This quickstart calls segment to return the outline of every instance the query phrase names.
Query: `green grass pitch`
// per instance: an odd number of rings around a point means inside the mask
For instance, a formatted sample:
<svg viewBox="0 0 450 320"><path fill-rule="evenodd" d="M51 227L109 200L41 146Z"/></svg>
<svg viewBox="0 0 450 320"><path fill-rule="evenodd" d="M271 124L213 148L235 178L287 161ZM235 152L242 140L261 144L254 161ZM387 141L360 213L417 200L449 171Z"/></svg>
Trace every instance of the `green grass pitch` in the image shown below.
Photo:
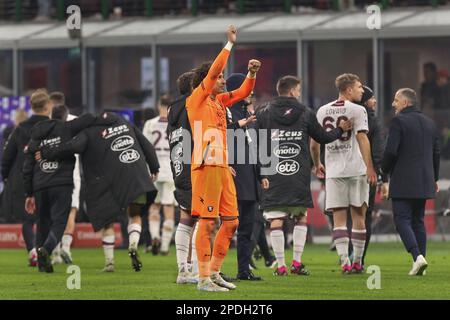
<svg viewBox="0 0 450 320"><path fill-rule="evenodd" d="M0 299L140 299L195 300L206 299L239 300L253 299L272 300L344 299L450 299L450 245L446 243L429 243L427 258L429 265L426 276L420 277L412 277L407 275L411 265L410 258L400 243L388 243L384 244L371 244L365 265L379 265L381 272L381 289L368 290L367 283L370 274L354 275L342 275L337 264L337 253L328 251L328 246L307 244L303 260L312 274L308 277L300 276L274 277L271 270L264 267L262 260L257 261L258 270L254 273L262 276L265 281L255 282L241 281L237 283L237 290L224 293L213 293L199 292L194 285L175 285L177 271L174 246L169 256L153 256L140 251L143 262L143 269L140 273L132 271L126 250L115 250L116 269L115 273L100 273L103 266L103 249L73 249L74 263L81 268L81 289L67 290L66 282L70 274L66 274L67 265L57 265L53 274L38 273L36 268L27 267L26 254L24 250L0 249ZM236 276L236 249L231 249L222 270L227 274ZM287 254L287 264L292 256L290 250Z"/></svg>

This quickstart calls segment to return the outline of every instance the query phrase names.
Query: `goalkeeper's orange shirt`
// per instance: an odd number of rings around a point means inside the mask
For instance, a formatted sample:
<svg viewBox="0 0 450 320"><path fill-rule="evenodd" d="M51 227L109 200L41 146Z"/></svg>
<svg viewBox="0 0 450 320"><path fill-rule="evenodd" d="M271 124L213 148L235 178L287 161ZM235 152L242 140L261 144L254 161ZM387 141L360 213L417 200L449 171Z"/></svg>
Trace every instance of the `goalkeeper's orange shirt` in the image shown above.
<svg viewBox="0 0 450 320"><path fill-rule="evenodd" d="M192 156L191 170L195 170L203 165L207 165L224 167L228 167L227 137L226 132L227 127L226 108L249 96L253 89L255 84L255 79L247 77L239 89L232 91L219 94L213 98L211 97L212 91L219 76L225 68L230 52L224 47L213 63L207 75L198 87L196 87L186 101L186 107L192 131L194 144L194 150Z"/></svg>

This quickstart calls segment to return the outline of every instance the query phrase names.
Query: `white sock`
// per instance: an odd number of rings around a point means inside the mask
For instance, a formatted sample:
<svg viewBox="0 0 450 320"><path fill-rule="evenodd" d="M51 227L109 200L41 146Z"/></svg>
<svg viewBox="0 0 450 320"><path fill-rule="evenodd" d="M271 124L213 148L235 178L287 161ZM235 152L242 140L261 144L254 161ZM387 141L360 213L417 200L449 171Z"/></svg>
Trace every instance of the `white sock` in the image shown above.
<svg viewBox="0 0 450 320"><path fill-rule="evenodd" d="M301 258L302 254L303 253L307 235L307 226L301 225L297 225L294 227L293 238L293 260L298 261L296 262L301 262Z"/></svg>
<svg viewBox="0 0 450 320"><path fill-rule="evenodd" d="M357 229L352 229L352 234L351 236L353 248L353 262L361 264L362 258L364 251L365 244L366 238L366 230L364 229L359 230Z"/></svg>
<svg viewBox="0 0 450 320"><path fill-rule="evenodd" d="M342 265L347 262L348 256L349 238L348 234L347 227L338 227L333 229L333 236L336 247L336 250L341 260L341 265Z"/></svg>
<svg viewBox="0 0 450 320"><path fill-rule="evenodd" d="M179 271L183 265L186 265L189 251L189 247L192 230L193 228L185 224L179 223L177 229L175 233L175 240L176 250L177 262Z"/></svg>
<svg viewBox="0 0 450 320"><path fill-rule="evenodd" d="M62 238L61 245L62 243L62 250L64 250L66 252L70 253L70 249L73 238L72 235L68 234L64 234Z"/></svg>
<svg viewBox="0 0 450 320"><path fill-rule="evenodd" d="M112 264L114 264L114 249L115 239L115 235L106 235L108 236L103 236L102 240L103 242L103 246L105 258L105 265Z"/></svg>
<svg viewBox="0 0 450 320"><path fill-rule="evenodd" d="M37 255L37 253L36 248L33 248L33 249L29 251L29 257L31 257L33 255Z"/></svg>
<svg viewBox="0 0 450 320"><path fill-rule="evenodd" d="M270 232L272 247L278 264L278 268L284 266L286 266L285 259L285 254L284 249L285 243L284 232L281 230L273 230Z"/></svg>
<svg viewBox="0 0 450 320"><path fill-rule="evenodd" d="M149 220L149 229L151 236L152 239L159 239L161 238L160 233L160 221L159 219L157 220Z"/></svg>
<svg viewBox="0 0 450 320"><path fill-rule="evenodd" d="M134 223L130 224L129 224L127 229L129 237L129 249L132 250L137 250L141 232L142 228L140 224Z"/></svg>
<svg viewBox="0 0 450 320"><path fill-rule="evenodd" d="M197 253L196 248L196 240L198 228L198 223L196 223L196 225L193 231L193 233L191 241L191 254L192 272L192 276L197 277L198 277L199 272L198 267Z"/></svg>
<svg viewBox="0 0 450 320"><path fill-rule="evenodd" d="M173 235L174 225L174 220L170 219L166 219L163 224L162 238L161 245L161 252L165 252L169 251L169 248L171 240Z"/></svg>

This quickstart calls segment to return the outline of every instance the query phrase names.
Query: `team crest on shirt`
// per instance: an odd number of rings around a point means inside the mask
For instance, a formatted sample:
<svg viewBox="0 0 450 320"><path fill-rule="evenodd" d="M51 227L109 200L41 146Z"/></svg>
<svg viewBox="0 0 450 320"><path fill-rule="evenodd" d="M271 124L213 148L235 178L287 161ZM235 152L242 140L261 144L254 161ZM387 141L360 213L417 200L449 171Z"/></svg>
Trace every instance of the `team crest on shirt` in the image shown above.
<svg viewBox="0 0 450 320"><path fill-rule="evenodd" d="M212 207L214 206L208 206L207 210L208 208L208 212L212 212L214 208Z"/></svg>
<svg viewBox="0 0 450 320"><path fill-rule="evenodd" d="M284 116L289 116L292 112L293 108L291 108L289 109L284 112Z"/></svg>

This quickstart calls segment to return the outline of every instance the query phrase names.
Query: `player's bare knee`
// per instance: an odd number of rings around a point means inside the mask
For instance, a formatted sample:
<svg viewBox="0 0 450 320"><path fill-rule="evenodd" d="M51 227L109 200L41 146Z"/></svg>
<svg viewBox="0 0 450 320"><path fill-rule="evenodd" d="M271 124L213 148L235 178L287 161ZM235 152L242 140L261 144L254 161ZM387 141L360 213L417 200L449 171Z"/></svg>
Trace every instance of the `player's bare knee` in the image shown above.
<svg viewBox="0 0 450 320"><path fill-rule="evenodd" d="M307 224L306 217L299 217L295 219L295 225L298 226L307 226Z"/></svg>
<svg viewBox="0 0 450 320"><path fill-rule="evenodd" d="M281 230L283 226L284 220L285 219L272 219L270 222L270 227L271 231L276 230Z"/></svg>

